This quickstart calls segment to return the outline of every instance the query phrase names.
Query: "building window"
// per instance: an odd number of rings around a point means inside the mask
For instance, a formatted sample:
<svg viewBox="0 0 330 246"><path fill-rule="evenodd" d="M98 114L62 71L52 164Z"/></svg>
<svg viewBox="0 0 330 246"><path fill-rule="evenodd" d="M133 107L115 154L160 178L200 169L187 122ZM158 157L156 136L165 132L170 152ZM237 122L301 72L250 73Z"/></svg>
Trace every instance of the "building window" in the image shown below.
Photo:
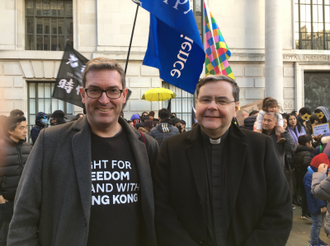
<svg viewBox="0 0 330 246"><path fill-rule="evenodd" d="M72 0L26 0L26 50L48 50L63 51L65 47L66 42L73 44L73 39Z"/></svg>
<svg viewBox="0 0 330 246"><path fill-rule="evenodd" d="M73 105L69 103L64 102L64 101L52 98L53 91L55 82L28 82L28 121L29 125L28 134L35 123L36 115L39 112L43 112L47 114L50 114L56 110L61 110L67 115L73 115Z"/></svg>
<svg viewBox="0 0 330 246"><path fill-rule="evenodd" d="M326 50L330 50L330 0L294 0L294 13L295 45L296 49L305 49Z"/></svg>
<svg viewBox="0 0 330 246"><path fill-rule="evenodd" d="M323 106L329 109L330 105L330 73L322 72L305 72L304 75L304 86L305 96L304 98L305 106L311 108L312 112L319 106Z"/></svg>
<svg viewBox="0 0 330 246"><path fill-rule="evenodd" d="M195 106L195 96L189 93L174 86L163 81L162 86L167 89L169 89L175 93L177 98L171 99L171 111L172 113L176 113L177 117L178 118L185 121L186 123L186 130L190 130L193 123L192 120L192 106L196 107ZM164 101L163 104L163 108L167 108L168 106L169 101Z"/></svg>

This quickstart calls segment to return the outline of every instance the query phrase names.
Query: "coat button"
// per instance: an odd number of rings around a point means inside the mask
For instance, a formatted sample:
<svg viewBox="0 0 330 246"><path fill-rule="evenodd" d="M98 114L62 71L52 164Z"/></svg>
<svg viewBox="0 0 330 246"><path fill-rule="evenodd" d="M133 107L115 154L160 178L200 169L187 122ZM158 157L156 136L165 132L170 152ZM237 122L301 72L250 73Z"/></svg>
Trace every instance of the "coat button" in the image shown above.
<svg viewBox="0 0 330 246"><path fill-rule="evenodd" d="M87 221L85 219L84 221L84 226L88 225L87 224Z"/></svg>

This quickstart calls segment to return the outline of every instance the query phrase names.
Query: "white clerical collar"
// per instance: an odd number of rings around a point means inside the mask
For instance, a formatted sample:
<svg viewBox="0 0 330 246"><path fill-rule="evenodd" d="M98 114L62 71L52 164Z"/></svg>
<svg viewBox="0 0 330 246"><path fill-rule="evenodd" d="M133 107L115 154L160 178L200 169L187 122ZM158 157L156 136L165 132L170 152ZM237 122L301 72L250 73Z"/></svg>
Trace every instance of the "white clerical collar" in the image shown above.
<svg viewBox="0 0 330 246"><path fill-rule="evenodd" d="M211 144L220 144L221 142L221 138L215 139L209 138Z"/></svg>

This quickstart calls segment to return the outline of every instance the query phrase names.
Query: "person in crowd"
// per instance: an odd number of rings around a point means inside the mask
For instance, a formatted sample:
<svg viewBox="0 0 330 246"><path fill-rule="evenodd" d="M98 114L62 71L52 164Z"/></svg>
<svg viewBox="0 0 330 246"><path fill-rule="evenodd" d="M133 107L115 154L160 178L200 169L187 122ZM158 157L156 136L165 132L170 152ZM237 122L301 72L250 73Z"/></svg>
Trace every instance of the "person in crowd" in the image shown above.
<svg viewBox="0 0 330 246"><path fill-rule="evenodd" d="M294 109L291 113L297 116L297 111L295 110Z"/></svg>
<svg viewBox="0 0 330 246"><path fill-rule="evenodd" d="M330 144L328 144L329 140L329 133L327 133L326 135L325 133L326 137L322 137L321 141L322 141L322 139L325 144L319 146L321 151L323 148L323 151L322 153L326 154L329 159L330 159Z"/></svg>
<svg viewBox="0 0 330 246"><path fill-rule="evenodd" d="M313 151L312 157L313 155L313 157L321 153L324 153L324 151L327 145L330 141L330 133L327 133L323 134L317 146L316 145Z"/></svg>
<svg viewBox="0 0 330 246"><path fill-rule="evenodd" d="M318 172L318 167L322 164L330 165L328 157L323 153L321 153L313 158L303 180L306 193L309 211L311 215L312 219L312 225L310 235L310 246L320 246L320 245L324 246L328 245L319 238L320 230L323 222L324 216L327 211L327 205L326 201L318 199L313 195L311 191L312 187L313 173Z"/></svg>
<svg viewBox="0 0 330 246"><path fill-rule="evenodd" d="M170 119L172 123L173 126L177 126L177 123L179 123L180 119L176 117L172 116L171 115Z"/></svg>
<svg viewBox="0 0 330 246"><path fill-rule="evenodd" d="M153 123L153 127L156 127L159 123L159 119L154 118Z"/></svg>
<svg viewBox="0 0 330 246"><path fill-rule="evenodd" d="M186 126L186 122L184 120L180 120L179 122L181 125L181 129L180 133L182 133L186 132L185 128Z"/></svg>
<svg viewBox="0 0 330 246"><path fill-rule="evenodd" d="M282 116L278 111L278 104L276 99L269 97L265 97L262 104L262 110L260 110L257 116L255 124L255 131L261 133L262 133L263 129L262 127L263 119L264 115L268 112L278 113L277 114L278 118L277 121L277 125L281 127L283 127L283 121ZM280 132L275 132L277 136L277 142L281 144L284 143L285 143L286 139L282 137Z"/></svg>
<svg viewBox="0 0 330 246"><path fill-rule="evenodd" d="M82 75L83 87L79 88L86 110L86 116L76 121L42 130L26 164L16 195L14 207L15 212L11 223L8 238L8 246L15 245L51 245L55 246L72 245L116 245L127 246L156 245L156 236L154 224L154 209L153 188L151 174L151 168L155 165L158 153L158 143L148 135L142 135L127 124L119 115L126 100L127 91L124 70L116 61L101 57L90 60L87 64Z"/></svg>
<svg viewBox="0 0 330 246"><path fill-rule="evenodd" d="M270 137L271 137L272 140L274 144L275 153L278 160L278 163L282 169L283 171L285 168L285 161L286 153L291 153L292 157L297 147L289 132L284 129L283 127L278 125L278 116L279 114L272 112L267 112L263 117L262 127L263 129L262 133ZM284 144L278 143L277 138L276 131L281 134L282 137L286 140Z"/></svg>
<svg viewBox="0 0 330 246"><path fill-rule="evenodd" d="M36 116L35 124L31 130L30 133L32 141L33 146L35 142L36 141L41 130L47 126L48 121L46 113L42 112L38 112Z"/></svg>
<svg viewBox="0 0 330 246"><path fill-rule="evenodd" d="M141 119L146 117L149 118L148 115L149 117L149 113L145 111L141 114Z"/></svg>
<svg viewBox="0 0 330 246"><path fill-rule="evenodd" d="M175 113L171 113L171 119L172 117L172 116L176 118L177 118L177 114Z"/></svg>
<svg viewBox="0 0 330 246"><path fill-rule="evenodd" d="M160 122L157 127L154 127L149 133L149 135L153 137L158 143L160 149L162 143L164 140L165 139L175 135L179 134L179 130L171 124L170 115L170 113L168 109L162 108L163 109L159 110L158 114Z"/></svg>
<svg viewBox="0 0 330 246"><path fill-rule="evenodd" d="M82 117L84 117L84 114L83 113L79 113L70 121L75 121Z"/></svg>
<svg viewBox="0 0 330 246"><path fill-rule="evenodd" d="M133 129L134 127L133 121L129 120L127 120L127 122Z"/></svg>
<svg viewBox="0 0 330 246"><path fill-rule="evenodd" d="M319 106L321 107L317 107L314 112L317 117L319 118L319 122L321 123L325 123L329 122L330 118L330 116L329 112L327 108L323 106Z"/></svg>
<svg viewBox="0 0 330 246"><path fill-rule="evenodd" d="M310 108L306 107L302 107L299 111L298 116L297 114L297 119L302 126L306 128L306 123L309 119L311 116L311 112Z"/></svg>
<svg viewBox="0 0 330 246"><path fill-rule="evenodd" d="M288 126L287 121L287 115L289 114L286 113L282 113L284 114L280 114L282 115L283 123L283 128L288 131L287 126Z"/></svg>
<svg viewBox="0 0 330 246"><path fill-rule="evenodd" d="M320 124L318 117L314 114L308 119L310 120L305 121L304 125L305 127L306 134L312 136L315 141L317 142L321 139L322 135L316 136L314 136L313 130L313 126L318 125L316 124Z"/></svg>
<svg viewBox="0 0 330 246"><path fill-rule="evenodd" d="M304 135L306 134L305 130L301 124L299 122L296 115L291 113L287 116L287 120L288 128L287 126L288 131L292 137L295 143L298 143L298 140L299 136Z"/></svg>
<svg viewBox="0 0 330 246"><path fill-rule="evenodd" d="M121 118L124 118L124 112L122 110L119 115Z"/></svg>
<svg viewBox="0 0 330 246"><path fill-rule="evenodd" d="M324 221L324 231L329 238L330 234L330 212L329 214L330 208L330 178L328 168L329 170L329 163L328 165L326 161L324 164L320 164L318 168L318 171L313 173L312 185L311 190L312 194L317 198L321 200L327 200L327 212Z"/></svg>
<svg viewBox="0 0 330 246"><path fill-rule="evenodd" d="M174 118L170 118L172 123L179 131L181 133L185 132L185 126L186 122L182 120L178 119L180 118L172 117Z"/></svg>
<svg viewBox="0 0 330 246"><path fill-rule="evenodd" d="M295 152L294 159L295 174L296 182L296 188L297 194L293 202L293 203L297 205L301 205L302 212L301 219L306 219L311 220L311 216L309 212L308 207L305 188L304 187L303 179L309 165L312 159L312 138L308 135L299 136L298 141L299 144Z"/></svg>
<svg viewBox="0 0 330 246"><path fill-rule="evenodd" d="M153 121L147 120L149 121L145 121L143 124L143 127L148 131L146 132L150 132L150 131L153 127Z"/></svg>
<svg viewBox="0 0 330 246"><path fill-rule="evenodd" d="M154 111L150 111L148 115L149 116L149 120L153 121L154 120L155 112Z"/></svg>
<svg viewBox="0 0 330 246"><path fill-rule="evenodd" d="M318 115L317 117L314 113L310 118L309 120L312 125L316 125L320 123L319 120Z"/></svg>
<svg viewBox="0 0 330 246"><path fill-rule="evenodd" d="M135 129L137 129L136 126L137 124L141 122L141 120L139 114L133 114L130 119L132 122L133 120L133 125Z"/></svg>
<svg viewBox="0 0 330 246"><path fill-rule="evenodd" d="M14 109L13 111L12 109L9 116L12 117L20 116L24 116L24 112L22 110L18 109Z"/></svg>
<svg viewBox="0 0 330 246"><path fill-rule="evenodd" d="M16 191L24 166L31 150L31 145L24 141L26 140L27 130L26 118L23 116L9 116L3 124L4 135L2 139L0 139L0 246L6 246L6 243L9 225L13 215L13 208Z"/></svg>
<svg viewBox="0 0 330 246"><path fill-rule="evenodd" d="M61 110L56 110L50 115L51 121L51 125L53 126L62 124L66 123L66 120L64 119L68 119L65 116L64 112Z"/></svg>
<svg viewBox="0 0 330 246"><path fill-rule="evenodd" d="M236 115L239 105L239 88L236 82L229 77L222 75L214 76L210 75L200 80L197 85L196 117L199 123L190 131L176 135L163 141L153 176L154 183L156 214L156 228L159 246L180 245L259 245L278 246L286 244L292 225L291 195L286 180L275 155L272 140L264 135L240 128L231 122Z"/></svg>
<svg viewBox="0 0 330 246"><path fill-rule="evenodd" d="M254 110L252 110L249 114L249 116L244 119L244 126L243 126L245 129L252 130L253 132L254 128L254 124L256 120L257 116L259 112L260 111Z"/></svg>

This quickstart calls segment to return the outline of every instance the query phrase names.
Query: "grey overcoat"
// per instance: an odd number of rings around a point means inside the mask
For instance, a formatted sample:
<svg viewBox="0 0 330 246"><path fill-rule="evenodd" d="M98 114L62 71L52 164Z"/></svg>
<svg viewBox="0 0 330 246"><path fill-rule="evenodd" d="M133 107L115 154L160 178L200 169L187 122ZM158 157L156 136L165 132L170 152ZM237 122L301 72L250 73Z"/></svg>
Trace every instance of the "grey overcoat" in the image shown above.
<svg viewBox="0 0 330 246"><path fill-rule="evenodd" d="M14 209L14 215L10 227L8 238L8 245L80 246L87 245L91 204L91 130L85 116L77 121L42 130L27 161L16 195ZM155 165L158 153L158 144L154 139L146 135L147 149L142 139L141 134L132 128L123 120L119 118L120 123L127 134L130 143L137 163L141 189L141 204L147 239L147 245L156 245L156 238L154 224L154 200L150 166Z"/></svg>

